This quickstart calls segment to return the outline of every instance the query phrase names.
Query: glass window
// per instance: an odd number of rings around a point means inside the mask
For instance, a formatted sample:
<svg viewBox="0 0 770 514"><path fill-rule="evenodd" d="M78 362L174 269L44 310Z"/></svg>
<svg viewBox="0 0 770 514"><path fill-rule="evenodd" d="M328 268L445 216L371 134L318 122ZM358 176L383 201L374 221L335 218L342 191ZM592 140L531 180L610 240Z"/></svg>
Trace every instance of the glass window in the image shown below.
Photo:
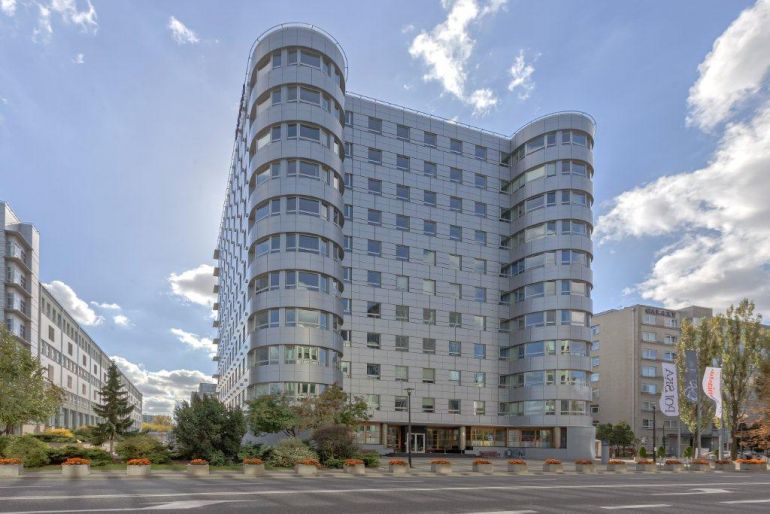
<svg viewBox="0 0 770 514"><path fill-rule="evenodd" d="M300 53L300 63L319 68L321 67L321 58L319 54L303 49Z"/></svg>
<svg viewBox="0 0 770 514"><path fill-rule="evenodd" d="M423 223L424 227L423 231L425 235L434 236L436 236L437 232L437 225L435 221L428 220L424 220L425 221Z"/></svg>
<svg viewBox="0 0 770 514"><path fill-rule="evenodd" d="M435 295L436 289L436 284L435 280L427 279L423 279L423 293L431 295Z"/></svg>
<svg viewBox="0 0 770 514"><path fill-rule="evenodd" d="M408 366L403 366L395 365L395 381L401 381L408 382Z"/></svg>
<svg viewBox="0 0 770 514"><path fill-rule="evenodd" d="M434 266L436 265L436 255L435 251L427 249L423 249L423 263L426 264Z"/></svg>
<svg viewBox="0 0 770 514"><path fill-rule="evenodd" d="M403 140L409 140L410 138L410 127L404 125L398 124L397 127L397 138Z"/></svg>
<svg viewBox="0 0 770 514"><path fill-rule="evenodd" d="M450 199L450 210L457 212L462 212L462 198L453 196L451 196Z"/></svg>
<svg viewBox="0 0 770 514"><path fill-rule="evenodd" d="M461 169L452 167L450 169L450 181L462 184L463 182L463 173Z"/></svg>
<svg viewBox="0 0 770 514"><path fill-rule="evenodd" d="M382 194L382 181L377 179L368 178L368 192L373 194L380 195Z"/></svg>
<svg viewBox="0 0 770 514"><path fill-rule="evenodd" d="M479 173L475 174L475 179L474 181L475 187L485 189L487 188L487 179L486 175L478 174Z"/></svg>
<svg viewBox="0 0 770 514"><path fill-rule="evenodd" d="M486 302L486 288L480 287L474 287L475 291L474 298L476 302L480 302L482 303Z"/></svg>
<svg viewBox="0 0 770 514"><path fill-rule="evenodd" d="M403 411L407 411L407 406L408 400L406 396L397 396L395 397L394 406L394 410L398 412Z"/></svg>
<svg viewBox="0 0 770 514"><path fill-rule="evenodd" d="M434 207L437 205L436 194L435 192L429 191L424 191L424 198L423 202L425 205Z"/></svg>
<svg viewBox="0 0 770 514"><path fill-rule="evenodd" d="M422 371L422 382L425 383L434 383L435 381L435 369L433 368L423 368Z"/></svg>
<svg viewBox="0 0 770 514"><path fill-rule="evenodd" d="M367 363L366 368L367 377L369 378L380 379L380 365L372 363Z"/></svg>
<svg viewBox="0 0 770 514"><path fill-rule="evenodd" d="M375 302L367 301L367 317L372 318L381 318L381 305L379 302Z"/></svg>
<svg viewBox="0 0 770 514"><path fill-rule="evenodd" d="M474 406L474 414L477 415L485 415L485 401L480 401L474 400L473 404Z"/></svg>
<svg viewBox="0 0 770 514"><path fill-rule="evenodd" d="M382 164L382 150L373 148L368 148L368 158L369 162L378 164Z"/></svg>
<svg viewBox="0 0 770 514"><path fill-rule="evenodd" d="M479 359L485 359L486 357L486 345L484 344L474 343L474 358Z"/></svg>
<svg viewBox="0 0 770 514"><path fill-rule="evenodd" d="M449 236L451 240L462 240L462 229L460 226L450 225Z"/></svg>
<svg viewBox="0 0 770 514"><path fill-rule="evenodd" d="M486 160L487 158L487 148L483 146L479 145L475 145L475 157L479 159Z"/></svg>
<svg viewBox="0 0 770 514"><path fill-rule="evenodd" d="M474 328L478 330L486 330L486 316L481 316L475 315L473 316L474 324Z"/></svg>
<svg viewBox="0 0 770 514"><path fill-rule="evenodd" d="M397 155L396 162L397 168L403 170L409 170L410 168L410 158L406 156L402 155Z"/></svg>
<svg viewBox="0 0 770 514"><path fill-rule="evenodd" d="M402 184L397 184L396 189L396 195L397 199L405 201L410 201L410 187Z"/></svg>
<svg viewBox="0 0 770 514"><path fill-rule="evenodd" d="M308 126L303 124L304 125L300 125L300 138L310 139L312 140L319 141L321 140L320 133L320 128Z"/></svg>
<svg viewBox="0 0 770 514"><path fill-rule="evenodd" d="M410 257L410 253L409 246L403 245L396 245L396 258L399 260L408 261Z"/></svg>
<svg viewBox="0 0 770 514"><path fill-rule="evenodd" d="M462 257L461 255L449 254L448 257L449 264L451 268L457 270L461 270L462 268Z"/></svg>
<svg viewBox="0 0 770 514"><path fill-rule="evenodd" d="M431 309L423 308L423 324L434 325L436 324L436 309Z"/></svg>
<svg viewBox="0 0 770 514"><path fill-rule="evenodd" d="M436 354L436 340L432 338L422 338L422 352L425 354Z"/></svg>
<svg viewBox="0 0 770 514"><path fill-rule="evenodd" d="M367 270L367 284L372 287L381 287L381 272L377 271Z"/></svg>
<svg viewBox="0 0 770 514"><path fill-rule="evenodd" d="M461 412L461 400L457 399L449 399L448 402L448 413L453 414L460 414Z"/></svg>
<svg viewBox="0 0 770 514"><path fill-rule="evenodd" d="M397 275L396 278L396 289L402 291L409 291L409 277L404 275Z"/></svg>
<svg viewBox="0 0 770 514"><path fill-rule="evenodd" d="M473 258L472 262L473 266L472 268L474 272L485 274L487 268L485 259L475 258Z"/></svg>
<svg viewBox="0 0 770 514"><path fill-rule="evenodd" d="M395 351L409 351L409 337L402 335L397 335L395 338Z"/></svg>
<svg viewBox="0 0 770 514"><path fill-rule="evenodd" d="M462 314L459 312L454 312L454 311L449 313L449 326L454 328L458 328L462 327Z"/></svg>
<svg viewBox="0 0 770 514"><path fill-rule="evenodd" d="M367 335L367 347L371 348L380 349L380 344L381 338L379 333L375 333L369 332Z"/></svg>
<svg viewBox="0 0 770 514"><path fill-rule="evenodd" d="M461 141L457 139L450 139L450 151L454 153L458 153L461 154L462 152L462 141Z"/></svg>
<svg viewBox="0 0 770 514"><path fill-rule="evenodd" d="M397 321L402 321L409 322L409 306L405 305L395 305L395 316Z"/></svg>
<svg viewBox="0 0 770 514"><path fill-rule="evenodd" d="M487 205L484 203L476 201L475 203L474 201L474 211L477 216L486 217L487 213Z"/></svg>
<svg viewBox="0 0 770 514"><path fill-rule="evenodd" d="M381 225L382 221L382 212L378 210L372 209L368 209L368 213L367 220L370 225Z"/></svg>
<svg viewBox="0 0 770 514"><path fill-rule="evenodd" d="M422 412L429 413L431 413L435 411L435 398L425 397L422 400Z"/></svg>
<svg viewBox="0 0 770 514"><path fill-rule="evenodd" d="M381 256L382 250L382 245L381 241L373 240L369 239L367 243L367 254L375 256Z"/></svg>
<svg viewBox="0 0 770 514"><path fill-rule="evenodd" d="M450 356L461 356L461 342L457 341L449 341L448 346L448 351Z"/></svg>
<svg viewBox="0 0 770 514"><path fill-rule="evenodd" d="M437 135L434 133L428 132L424 132L424 144L427 146L433 147L437 147Z"/></svg>
<svg viewBox="0 0 770 514"><path fill-rule="evenodd" d="M424 175L434 177L438 176L437 175L437 167L436 163L425 161L424 164Z"/></svg>
<svg viewBox="0 0 770 514"><path fill-rule="evenodd" d="M461 382L461 372L458 370L449 370L449 382L459 385Z"/></svg>
<svg viewBox="0 0 770 514"><path fill-rule="evenodd" d="M321 93L319 91L308 89L304 87L300 87L300 94L299 96L301 101L303 101L315 104L320 104Z"/></svg>
<svg viewBox="0 0 770 514"><path fill-rule="evenodd" d="M409 216L397 214L396 217L396 227L398 230L409 231L410 229L410 220Z"/></svg>
<svg viewBox="0 0 770 514"><path fill-rule="evenodd" d="M542 149L545 145L545 135L535 137L526 143L526 152L529 153Z"/></svg>
<svg viewBox="0 0 770 514"><path fill-rule="evenodd" d="M378 118L373 117L369 116L368 119L368 130L377 133L382 134L382 120Z"/></svg>

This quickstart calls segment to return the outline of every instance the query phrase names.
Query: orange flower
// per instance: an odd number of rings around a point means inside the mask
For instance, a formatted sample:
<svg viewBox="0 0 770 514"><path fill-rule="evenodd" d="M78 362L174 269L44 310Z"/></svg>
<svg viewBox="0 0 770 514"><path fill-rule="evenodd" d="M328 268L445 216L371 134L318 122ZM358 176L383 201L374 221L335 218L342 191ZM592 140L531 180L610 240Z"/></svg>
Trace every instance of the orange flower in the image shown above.
<svg viewBox="0 0 770 514"><path fill-rule="evenodd" d="M393 459L389 461L389 465L394 466L406 466L407 464L407 462L403 460L399 459Z"/></svg>
<svg viewBox="0 0 770 514"><path fill-rule="evenodd" d="M344 465L348 466L363 465L364 461L360 459L353 458L351 459L347 459L344 461Z"/></svg>
<svg viewBox="0 0 770 514"><path fill-rule="evenodd" d="M649 464L653 464L653 461L650 459L641 459L637 461L638 464L649 465Z"/></svg>
<svg viewBox="0 0 770 514"><path fill-rule="evenodd" d="M16 458L0 458L0 465L19 465L23 462L20 459Z"/></svg>
<svg viewBox="0 0 770 514"><path fill-rule="evenodd" d="M525 465L527 464L526 460L522 459L512 459L508 461L508 464L515 465Z"/></svg>
<svg viewBox="0 0 770 514"><path fill-rule="evenodd" d="M302 459L297 461L296 464L302 465L306 465L320 467L320 463L315 459L305 458L307 459Z"/></svg>
<svg viewBox="0 0 770 514"><path fill-rule="evenodd" d="M451 465L450 461L445 459L437 459L431 461L431 464L436 465Z"/></svg>
<svg viewBox="0 0 770 514"><path fill-rule="evenodd" d="M563 463L559 460L554 458L548 458L550 459L546 459L544 463L550 465L558 465Z"/></svg>
<svg viewBox="0 0 770 514"><path fill-rule="evenodd" d="M734 462L728 459L721 459L715 461L715 464L724 465L728 465L733 463Z"/></svg>
<svg viewBox="0 0 770 514"><path fill-rule="evenodd" d="M67 459L61 464L64 465L89 465L91 464L91 460L83 458L77 457L72 457Z"/></svg>
<svg viewBox="0 0 770 514"><path fill-rule="evenodd" d="M136 459L130 459L127 461L127 465L132 466L146 466L151 464L151 460L144 458L138 458Z"/></svg>
<svg viewBox="0 0 770 514"><path fill-rule="evenodd" d="M577 465L593 465L593 461L589 459L578 459L580 460L576 460L575 463Z"/></svg>
<svg viewBox="0 0 770 514"><path fill-rule="evenodd" d="M701 458L693 460L692 464L701 465L709 465L709 460ZM730 461L721 461L721 463L730 463ZM716 462L720 463L720 460Z"/></svg>
<svg viewBox="0 0 770 514"><path fill-rule="evenodd" d="M613 465L621 465L625 464L625 462L621 460L617 459L610 459L608 462L608 464Z"/></svg>
<svg viewBox="0 0 770 514"><path fill-rule="evenodd" d="M745 464L760 465L766 463L766 461L759 459L749 458L751 459L737 459L736 462L741 464Z"/></svg>
<svg viewBox="0 0 770 514"><path fill-rule="evenodd" d="M244 458L243 460L243 464L248 465L259 465L264 464L262 460L258 458Z"/></svg>
<svg viewBox="0 0 770 514"><path fill-rule="evenodd" d="M675 459L667 459L665 462L666 465L680 465L683 463L679 460Z"/></svg>
<svg viewBox="0 0 770 514"><path fill-rule="evenodd" d="M190 461L191 466L192 465L207 465L209 464L207 460L203 459L194 459Z"/></svg>
<svg viewBox="0 0 770 514"><path fill-rule="evenodd" d="M475 465L487 465L492 463L488 460L482 459L477 459L473 461L474 466Z"/></svg>

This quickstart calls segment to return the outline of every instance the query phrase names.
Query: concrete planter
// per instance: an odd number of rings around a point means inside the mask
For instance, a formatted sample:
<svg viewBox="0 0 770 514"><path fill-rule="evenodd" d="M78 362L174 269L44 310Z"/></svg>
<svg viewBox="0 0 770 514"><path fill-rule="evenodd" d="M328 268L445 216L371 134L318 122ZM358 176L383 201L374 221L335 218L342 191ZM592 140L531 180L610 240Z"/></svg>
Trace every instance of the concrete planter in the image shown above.
<svg viewBox="0 0 770 514"><path fill-rule="evenodd" d="M735 471L746 472L758 472L767 471L767 464L761 463L763 464L757 464L743 463L735 462Z"/></svg>
<svg viewBox="0 0 770 514"><path fill-rule="evenodd" d="M317 476L318 472L318 468L314 465L302 464L296 464L294 469L296 474L302 476Z"/></svg>
<svg viewBox="0 0 770 514"><path fill-rule="evenodd" d="M595 465L593 464L576 464L576 473L592 474L596 473Z"/></svg>
<svg viewBox="0 0 770 514"><path fill-rule="evenodd" d="M626 473L628 469L626 463L621 463L623 464L607 464L606 468L608 472L619 473Z"/></svg>
<svg viewBox="0 0 770 514"><path fill-rule="evenodd" d="M0 478L5 477L17 477L22 475L23 471L23 465L19 464L10 464L8 465L0 465Z"/></svg>
<svg viewBox="0 0 770 514"><path fill-rule="evenodd" d="M697 472L710 472L712 469L710 465L708 464L690 464L689 469L690 471Z"/></svg>
<svg viewBox="0 0 770 514"><path fill-rule="evenodd" d="M151 465L127 465L127 476L142 477L149 477L151 473Z"/></svg>
<svg viewBox="0 0 770 514"><path fill-rule="evenodd" d="M187 467L188 473L192 476L206 476L210 475L209 464L199 465L188 464Z"/></svg>
<svg viewBox="0 0 770 514"><path fill-rule="evenodd" d="M451 464L431 464L431 471L437 474L444 475L452 473L452 468Z"/></svg>
<svg viewBox="0 0 770 514"><path fill-rule="evenodd" d="M678 473L683 472L684 468L683 464L664 464L663 469L665 471Z"/></svg>
<svg viewBox="0 0 770 514"><path fill-rule="evenodd" d="M353 475L365 475L366 471L365 470L365 464L356 464L354 465L344 465L343 470L347 473Z"/></svg>
<svg viewBox="0 0 770 514"><path fill-rule="evenodd" d="M404 475L408 473L409 467L408 465L389 465L389 472L394 475Z"/></svg>
<svg viewBox="0 0 770 514"><path fill-rule="evenodd" d="M265 468L264 464L243 464L243 471L244 475L249 476L260 476L265 474Z"/></svg>
<svg viewBox="0 0 770 514"><path fill-rule="evenodd" d="M473 466L473 470L474 472L490 474L494 472L494 464L475 464L474 462Z"/></svg>
<svg viewBox="0 0 770 514"><path fill-rule="evenodd" d="M647 472L657 472L657 467L655 463L649 464L644 464L636 463L636 471Z"/></svg>
<svg viewBox="0 0 770 514"><path fill-rule="evenodd" d="M528 468L527 464L510 464L509 462L508 467L508 472L511 472L517 474L527 474L528 472Z"/></svg>
<svg viewBox="0 0 770 514"><path fill-rule="evenodd" d="M543 471L546 472L550 472L563 473L563 464L544 464L543 467Z"/></svg>
<svg viewBox="0 0 770 514"><path fill-rule="evenodd" d="M82 478L88 476L90 473L90 465L84 464L78 465L62 465L62 475L67 478Z"/></svg>
<svg viewBox="0 0 770 514"><path fill-rule="evenodd" d="M721 471L723 472L727 471L729 472L736 471L736 467L735 463L731 462L729 463L715 463L715 467L713 468L717 471Z"/></svg>

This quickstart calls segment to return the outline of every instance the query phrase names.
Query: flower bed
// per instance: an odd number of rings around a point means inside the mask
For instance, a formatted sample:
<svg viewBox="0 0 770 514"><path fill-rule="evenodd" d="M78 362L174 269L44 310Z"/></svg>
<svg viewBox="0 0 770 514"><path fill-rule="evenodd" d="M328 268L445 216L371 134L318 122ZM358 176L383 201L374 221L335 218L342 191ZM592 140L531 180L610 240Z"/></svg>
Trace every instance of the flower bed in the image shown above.
<svg viewBox="0 0 770 514"><path fill-rule="evenodd" d="M138 458L134 459L129 459L127 462L127 476L138 476L145 477L150 475L151 465L151 460L144 458Z"/></svg>
<svg viewBox="0 0 770 514"><path fill-rule="evenodd" d="M62 475L68 478L79 478L87 476L90 474L90 469L91 461L88 459L77 457L72 457L65 460L62 464Z"/></svg>
<svg viewBox="0 0 770 514"><path fill-rule="evenodd" d="M475 459L473 462L473 468L472 468L474 472L489 473L494 473L494 465L489 460L483 459Z"/></svg>
<svg viewBox="0 0 770 514"><path fill-rule="evenodd" d="M720 471L735 471L735 464L732 460L726 459L715 460L715 467L714 465L715 470Z"/></svg>
<svg viewBox="0 0 770 514"><path fill-rule="evenodd" d="M22 461L17 458L0 458L0 477L17 477L21 475L23 468Z"/></svg>
<svg viewBox="0 0 770 514"><path fill-rule="evenodd" d="M665 471L677 472L681 472L683 469L683 464L681 460L675 459L668 459L664 461L664 467L663 467Z"/></svg>
<svg viewBox="0 0 770 514"><path fill-rule="evenodd" d="M563 472L563 467L562 462L558 459L553 458L549 458L544 461L543 470L545 472Z"/></svg>
<svg viewBox="0 0 770 514"><path fill-rule="evenodd" d="M690 471L711 471L711 467L710 462L708 459L701 458L697 458L692 461L689 467Z"/></svg>
<svg viewBox="0 0 770 514"><path fill-rule="evenodd" d="M445 459L435 459L431 461L431 471L432 471L438 474L447 474L451 473L452 469L451 462Z"/></svg>
<svg viewBox="0 0 770 514"><path fill-rule="evenodd" d="M243 460L243 464L246 465L262 465L265 463L261 460L263 459L255 458L244 458Z"/></svg>
<svg viewBox="0 0 770 514"><path fill-rule="evenodd" d="M191 476L205 476L209 475L210 471L209 466L209 462L204 459L194 459L189 462L187 469Z"/></svg>
<svg viewBox="0 0 770 514"><path fill-rule="evenodd" d="M207 465L205 466L209 465L208 461L204 459L192 459L189 464L192 465Z"/></svg>
<svg viewBox="0 0 770 514"><path fill-rule="evenodd" d="M401 459L391 459L388 464L389 464L389 472L392 474L406 474L408 470L408 463Z"/></svg>
<svg viewBox="0 0 770 514"><path fill-rule="evenodd" d="M656 472L657 468L655 462L650 459L639 459L636 463L636 470L639 471L652 472Z"/></svg>
<svg viewBox="0 0 770 514"><path fill-rule="evenodd" d="M389 465L392 466L407 466L408 463L406 461L399 459L393 459L389 461Z"/></svg>
<svg viewBox="0 0 770 514"><path fill-rule="evenodd" d="M523 459L515 458L517 459L511 459L507 461L508 467L508 471L518 474L525 474L528 472L528 468L527 461Z"/></svg>
<svg viewBox="0 0 770 514"><path fill-rule="evenodd" d="M759 471L763 471L767 470L767 461L760 459L750 458L752 459L737 459L735 462L735 471L750 471L754 472Z"/></svg>
<svg viewBox="0 0 770 514"><path fill-rule="evenodd" d="M147 466L151 465L151 461L149 459L143 458L139 458L135 459L130 459L127 461L127 465L130 466Z"/></svg>

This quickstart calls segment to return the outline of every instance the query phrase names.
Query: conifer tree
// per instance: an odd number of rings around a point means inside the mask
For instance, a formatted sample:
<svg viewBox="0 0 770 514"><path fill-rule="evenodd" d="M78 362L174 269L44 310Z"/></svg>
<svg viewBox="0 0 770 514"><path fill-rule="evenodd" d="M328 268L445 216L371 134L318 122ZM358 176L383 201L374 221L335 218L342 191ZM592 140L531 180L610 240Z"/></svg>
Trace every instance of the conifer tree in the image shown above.
<svg viewBox="0 0 770 514"><path fill-rule="evenodd" d="M133 423L131 416L135 406L129 404L128 393L124 388L120 380L120 375L116 364L112 363L108 369L106 382L99 392L102 401L100 405L94 406L94 412L104 420L97 424L97 430L110 444L110 452L112 455L115 438L127 432Z"/></svg>

